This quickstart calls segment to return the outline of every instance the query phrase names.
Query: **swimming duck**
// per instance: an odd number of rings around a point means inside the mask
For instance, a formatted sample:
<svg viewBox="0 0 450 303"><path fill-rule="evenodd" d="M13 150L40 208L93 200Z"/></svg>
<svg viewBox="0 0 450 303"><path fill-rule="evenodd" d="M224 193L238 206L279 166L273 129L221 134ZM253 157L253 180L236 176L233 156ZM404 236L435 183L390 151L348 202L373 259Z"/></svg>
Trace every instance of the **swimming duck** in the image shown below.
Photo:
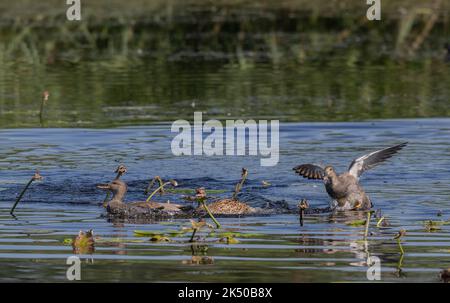
<svg viewBox="0 0 450 303"><path fill-rule="evenodd" d="M359 179L363 172L376 166L390 158L400 150L407 145L407 142L395 146L375 151L360 157L352 161L347 171L339 175L332 166L329 165L324 167L313 164L303 164L292 168L296 173L308 179L318 179L323 180L326 190L331 199L331 209L336 210L369 210L372 206L372 202L359 183Z"/></svg>
<svg viewBox="0 0 450 303"><path fill-rule="evenodd" d="M244 203L237 200L234 197L230 199L221 199L212 203L207 205L211 213L215 215L245 215L254 214L256 211L256 209ZM196 189L196 193L195 197L198 199L207 199L205 188L201 187L201 188ZM197 212L201 212L206 211L202 205L197 208Z"/></svg>
<svg viewBox="0 0 450 303"><path fill-rule="evenodd" d="M116 179L109 183L97 185L97 188L109 191L113 193L112 200L108 201L106 209L108 213L117 216L170 216L183 211L181 205L169 203L161 203L152 201L148 202L143 201L124 203L124 199L128 188L124 181Z"/></svg>
<svg viewBox="0 0 450 303"><path fill-rule="evenodd" d="M207 206L213 215L245 215L254 214L257 210L243 202L238 201L237 196L241 190L244 183L248 175L248 171L246 168L242 168L241 179L236 185L232 198L228 198L217 200L213 202ZM196 189L196 199L203 199L207 198L205 188L201 187L201 188ZM196 211L201 211L205 209L201 205Z"/></svg>
<svg viewBox="0 0 450 303"><path fill-rule="evenodd" d="M127 172L127 169L125 165L121 164L120 164L115 171L116 175L117 174L114 180L118 180L123 175ZM108 203L109 197L109 191L108 191L105 198L103 202L103 207L105 207L106 208Z"/></svg>

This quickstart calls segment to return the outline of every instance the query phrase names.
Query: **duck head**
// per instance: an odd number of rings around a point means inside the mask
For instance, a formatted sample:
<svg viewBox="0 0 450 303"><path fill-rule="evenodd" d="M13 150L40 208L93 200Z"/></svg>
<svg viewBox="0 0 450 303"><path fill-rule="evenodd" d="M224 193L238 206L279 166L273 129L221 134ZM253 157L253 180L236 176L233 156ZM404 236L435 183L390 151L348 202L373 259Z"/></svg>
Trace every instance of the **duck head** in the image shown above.
<svg viewBox="0 0 450 303"><path fill-rule="evenodd" d="M325 176L329 178L336 177L336 173L335 169L331 166L327 166L324 168Z"/></svg>
<svg viewBox="0 0 450 303"><path fill-rule="evenodd" d="M112 192L114 197L110 200L117 200L123 202L123 200L127 191L127 187L126 183L120 180L113 180L112 182L105 184L98 184L96 187L99 189L107 190Z"/></svg>

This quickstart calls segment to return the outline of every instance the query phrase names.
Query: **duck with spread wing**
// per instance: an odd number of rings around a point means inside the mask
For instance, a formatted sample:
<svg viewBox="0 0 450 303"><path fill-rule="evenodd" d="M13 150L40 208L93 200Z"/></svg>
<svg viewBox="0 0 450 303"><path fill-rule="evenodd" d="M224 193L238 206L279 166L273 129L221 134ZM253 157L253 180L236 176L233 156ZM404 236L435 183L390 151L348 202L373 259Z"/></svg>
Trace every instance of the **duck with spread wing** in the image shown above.
<svg viewBox="0 0 450 303"><path fill-rule="evenodd" d="M372 168L378 165L391 157L407 145L407 142L401 144L375 151L360 157L352 161L347 171L339 175L333 167L329 165L324 167L313 164L302 164L292 169L298 174L309 179L318 179L323 180L326 190L331 199L331 208L334 210L368 210L373 206L371 201L359 183L359 179L363 172Z"/></svg>

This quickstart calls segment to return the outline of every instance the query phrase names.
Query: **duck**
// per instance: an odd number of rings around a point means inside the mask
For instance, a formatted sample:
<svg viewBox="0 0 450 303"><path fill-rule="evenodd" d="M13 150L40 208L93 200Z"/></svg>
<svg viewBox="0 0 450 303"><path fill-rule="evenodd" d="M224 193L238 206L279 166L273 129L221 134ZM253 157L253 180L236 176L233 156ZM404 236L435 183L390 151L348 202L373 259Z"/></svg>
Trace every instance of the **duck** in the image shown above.
<svg viewBox="0 0 450 303"><path fill-rule="evenodd" d="M127 171L126 165L120 164L115 171L116 175L117 174L114 180L119 180L121 176L125 174ZM108 191L103 202L103 207L106 208L108 203L109 195L109 191Z"/></svg>
<svg viewBox="0 0 450 303"><path fill-rule="evenodd" d="M256 209L243 202L239 201L237 198L238 193L240 192L246 180L248 175L248 171L246 168L242 168L241 175L241 180L236 184L234 192L231 198L220 199L213 202L207 206L212 214L217 215L248 215L256 213ZM195 198L198 200L207 198L205 187L201 187L196 189L196 193ZM197 212L201 212L205 210L203 204L197 208Z"/></svg>
<svg viewBox="0 0 450 303"><path fill-rule="evenodd" d="M110 201L107 202L106 209L108 214L115 216L125 216L129 217L144 216L172 216L178 213L183 213L182 205L170 203L162 203L151 201L148 202L144 201L140 201L125 203L124 201L128 188L127 184L123 180L115 179L109 183L103 184L99 184L95 187L99 189L106 190L112 192L113 196Z"/></svg>
<svg viewBox="0 0 450 303"><path fill-rule="evenodd" d="M338 175L333 166L329 165L324 167L320 165L312 164L302 164L293 168L294 172L308 179L322 180L328 194L331 199L330 204L330 208L337 211L356 210L370 210L373 206L371 200L359 183L359 179L364 172L377 166L390 158L406 146L408 141L400 144L372 152L357 158L352 161L347 171Z"/></svg>
<svg viewBox="0 0 450 303"><path fill-rule="evenodd" d="M211 203L207 205L208 208L213 215L247 215L256 213L256 209L243 202L238 201L235 197L231 198L227 198L218 200ZM196 189L196 193L195 197L197 200L202 199L208 199L204 186ZM206 210L202 204L195 211L201 213Z"/></svg>

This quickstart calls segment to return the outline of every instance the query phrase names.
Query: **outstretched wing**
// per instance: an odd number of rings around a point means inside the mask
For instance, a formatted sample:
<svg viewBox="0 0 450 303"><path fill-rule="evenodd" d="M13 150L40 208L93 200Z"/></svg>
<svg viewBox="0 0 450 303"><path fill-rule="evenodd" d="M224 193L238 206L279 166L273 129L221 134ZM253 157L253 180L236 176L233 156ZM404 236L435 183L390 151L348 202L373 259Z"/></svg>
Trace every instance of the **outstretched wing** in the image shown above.
<svg viewBox="0 0 450 303"><path fill-rule="evenodd" d="M303 164L293 168L294 171L305 178L312 179L323 179L325 173L322 167L312 164Z"/></svg>
<svg viewBox="0 0 450 303"><path fill-rule="evenodd" d="M386 160L390 158L408 144L406 142L401 144L380 150L373 152L358 158L352 161L350 165L348 170L350 174L357 178L359 178L363 172L372 168L378 165Z"/></svg>

